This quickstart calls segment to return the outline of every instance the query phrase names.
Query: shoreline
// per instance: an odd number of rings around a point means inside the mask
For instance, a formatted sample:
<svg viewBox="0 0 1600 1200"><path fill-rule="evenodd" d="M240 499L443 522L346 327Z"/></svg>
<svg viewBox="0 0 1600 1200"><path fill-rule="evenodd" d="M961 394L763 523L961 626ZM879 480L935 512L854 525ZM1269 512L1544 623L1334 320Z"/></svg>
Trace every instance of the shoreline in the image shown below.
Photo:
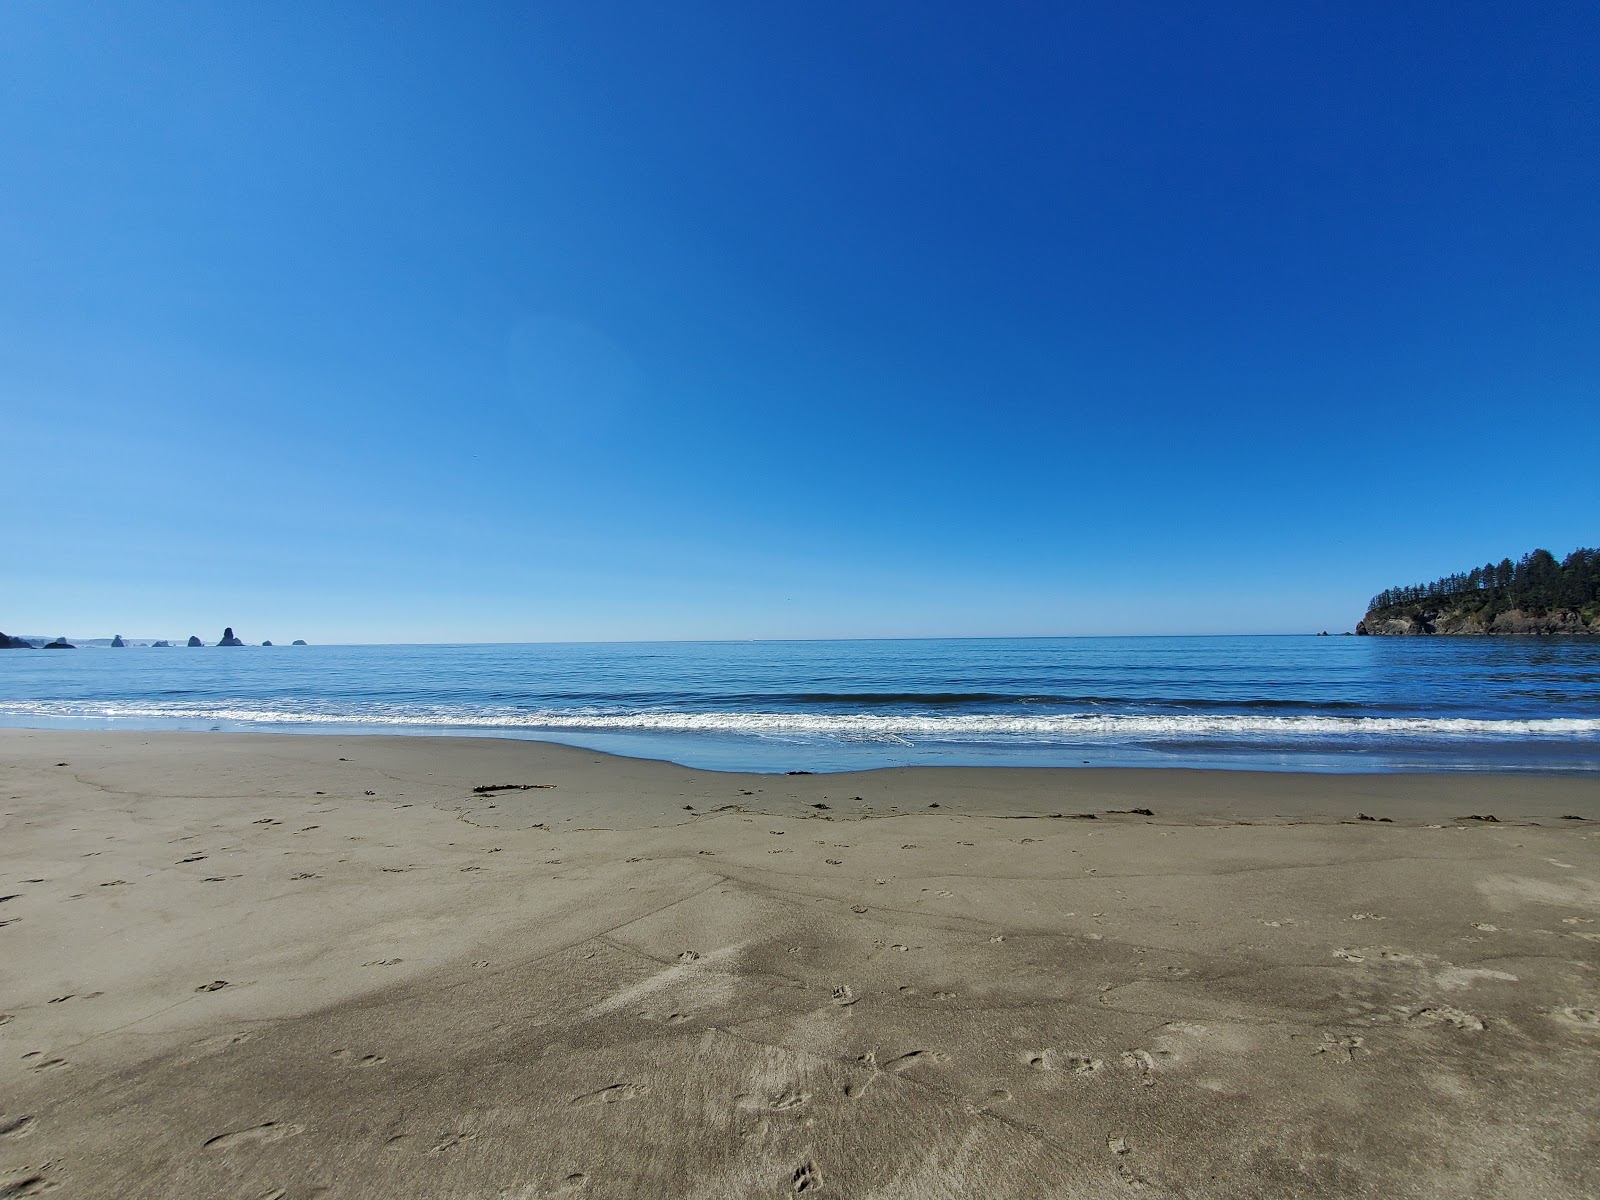
<svg viewBox="0 0 1600 1200"><path fill-rule="evenodd" d="M1481 757L1465 765L1441 765L1417 756L1428 751L1412 749L1408 759L1395 746L1349 747L1208 747L1205 754L1174 762L1148 747L1111 747L1101 744L1065 745L1042 743L1006 750L987 745L965 762L883 763L835 767L816 762L817 755L839 752L807 744L791 750L794 769L762 769L710 762L718 756L707 749L718 742L699 743L700 762L668 756L670 738L730 738L738 735L570 729L561 731L513 727L390 726L332 721L264 727L175 728L164 724L141 725L137 720L119 720L115 726L94 723L96 718L60 718L59 724L23 724L12 718L0 718L0 732L155 737L380 738L548 745L630 761L651 762L718 775L745 775L762 778L799 774L840 775L895 770L910 770L1169 771L1308 777L1324 775L1339 778L1408 776L1600 779L1600 743L1595 744L1595 756L1580 761L1518 765ZM1527 748L1570 749L1569 744L1529 735L1518 744ZM1312 762L1341 764L1341 768L1308 765L1305 761L1276 766L1268 760L1291 756ZM1053 755L1073 760L1032 763L1004 760L1032 755ZM1379 759L1375 766L1350 765L1364 758ZM1138 761L1134 753L1150 754L1156 761ZM1080 753L1095 754L1100 761L1077 758ZM981 761L985 752L999 761Z"/></svg>
<svg viewBox="0 0 1600 1200"><path fill-rule="evenodd" d="M1600 1036L1600 777L1458 774L1335 775L1152 768L917 767L796 776L705 771L538 741L470 737L0 730L0 1190L61 1186L76 1195L729 1197L794 1195L799 1180L821 1196L1249 1195L1590 1196L1600 1171L1600 1137L1587 1117Z"/></svg>
<svg viewBox="0 0 1600 1200"><path fill-rule="evenodd" d="M834 820L911 814L933 804L951 814L1011 817L1081 817L1086 806L1166 801L1174 817L1352 819L1351 802L1407 806L1410 821L1452 820L1456 808L1465 816L1501 815L1484 808L1497 802L1515 820L1561 820L1568 812L1600 823L1600 771L1304 771L1249 767L928 765L886 766L844 771L782 770L763 772L701 768L665 759L633 756L540 738L404 733L203 732L163 730L58 730L0 726L0 756L37 737L40 750L58 740L69 749L96 738L108 752L140 747L189 755L222 748L230 757L247 756L252 749L285 750L292 757L322 757L330 744L345 752L370 747L419 773L412 786L435 773L422 767L449 764L455 775L434 785L463 793L463 811L479 817L489 801L469 795L473 787L503 780L468 781L464 760L470 757L474 771L531 771L567 781L563 801L580 794L571 787L592 765L607 768L600 806L612 819L620 815L614 791L625 784L643 812L667 813L662 804L692 792L736 799L746 811L773 815L812 816L816 802L844 801L827 811ZM496 796L498 810L518 807L518 792Z"/></svg>

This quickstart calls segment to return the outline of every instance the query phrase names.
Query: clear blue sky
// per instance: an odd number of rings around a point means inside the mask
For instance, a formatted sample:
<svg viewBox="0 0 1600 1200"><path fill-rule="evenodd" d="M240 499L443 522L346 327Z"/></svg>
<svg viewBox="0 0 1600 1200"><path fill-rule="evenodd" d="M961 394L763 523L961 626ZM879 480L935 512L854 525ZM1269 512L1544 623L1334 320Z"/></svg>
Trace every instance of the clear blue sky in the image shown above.
<svg viewBox="0 0 1600 1200"><path fill-rule="evenodd" d="M5 541L0 629L85 636L218 634L331 641L1283 631L1350 628L1375 590L1544 545L1559 554L1600 540L1600 5L1575 3L1104 4L778 3L102 4L11 0L0 31L0 496Z"/></svg>

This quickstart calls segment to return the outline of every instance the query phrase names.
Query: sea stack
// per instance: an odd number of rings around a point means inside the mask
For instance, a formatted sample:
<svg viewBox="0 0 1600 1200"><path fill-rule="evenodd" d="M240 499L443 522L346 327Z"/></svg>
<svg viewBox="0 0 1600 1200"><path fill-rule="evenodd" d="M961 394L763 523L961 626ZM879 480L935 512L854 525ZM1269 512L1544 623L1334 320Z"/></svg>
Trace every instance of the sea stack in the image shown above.
<svg viewBox="0 0 1600 1200"><path fill-rule="evenodd" d="M170 648L170 641L163 639L151 642L151 648Z"/></svg>
<svg viewBox="0 0 1600 1200"><path fill-rule="evenodd" d="M197 636L191 635L187 642L187 646L192 647L202 647L204 644Z"/></svg>
<svg viewBox="0 0 1600 1200"><path fill-rule="evenodd" d="M126 643L120 634L114 636L110 644L112 648L126 648Z"/></svg>
<svg viewBox="0 0 1600 1200"><path fill-rule="evenodd" d="M0 649L31 649L35 648L31 642L19 637L12 637L0 632Z"/></svg>
<svg viewBox="0 0 1600 1200"><path fill-rule="evenodd" d="M292 646L305 646L309 644L306 641L302 639L297 639L292 642Z"/></svg>
<svg viewBox="0 0 1600 1200"><path fill-rule="evenodd" d="M67 641L63 636L55 640L48 643L42 648L46 649L76 649L75 645Z"/></svg>
<svg viewBox="0 0 1600 1200"><path fill-rule="evenodd" d="M244 642L239 638L234 635L234 630L230 627L226 627L217 645L222 646L243 646Z"/></svg>
<svg viewBox="0 0 1600 1200"><path fill-rule="evenodd" d="M262 644L263 647L272 647L273 643L269 640L265 640Z"/></svg>

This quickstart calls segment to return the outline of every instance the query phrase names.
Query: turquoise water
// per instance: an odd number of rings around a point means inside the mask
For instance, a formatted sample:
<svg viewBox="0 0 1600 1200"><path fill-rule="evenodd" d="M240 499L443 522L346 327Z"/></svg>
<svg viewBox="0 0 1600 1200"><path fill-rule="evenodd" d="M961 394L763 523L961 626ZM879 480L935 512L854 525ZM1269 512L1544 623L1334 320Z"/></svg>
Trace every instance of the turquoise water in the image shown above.
<svg viewBox="0 0 1600 1200"><path fill-rule="evenodd" d="M1600 770L1600 639L1300 637L1018 639L105 649L0 652L0 723L14 726L252 731L449 733L538 738L719 769L824 771L907 764L1126 765L1316 770Z"/></svg>

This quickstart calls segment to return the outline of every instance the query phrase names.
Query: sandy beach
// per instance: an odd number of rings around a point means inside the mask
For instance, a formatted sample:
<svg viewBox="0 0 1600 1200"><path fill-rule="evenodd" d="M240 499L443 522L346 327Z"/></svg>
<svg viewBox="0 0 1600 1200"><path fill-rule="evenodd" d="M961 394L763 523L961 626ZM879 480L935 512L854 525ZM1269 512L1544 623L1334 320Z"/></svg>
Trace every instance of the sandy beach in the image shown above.
<svg viewBox="0 0 1600 1200"><path fill-rule="evenodd" d="M1590 1197L1600 1192L1600 779L1489 775L1321 776L1234 772L916 768L843 775L722 775L547 744L504 740L1 730L0 766L0 1196L145 1197L882 1197Z"/></svg>

